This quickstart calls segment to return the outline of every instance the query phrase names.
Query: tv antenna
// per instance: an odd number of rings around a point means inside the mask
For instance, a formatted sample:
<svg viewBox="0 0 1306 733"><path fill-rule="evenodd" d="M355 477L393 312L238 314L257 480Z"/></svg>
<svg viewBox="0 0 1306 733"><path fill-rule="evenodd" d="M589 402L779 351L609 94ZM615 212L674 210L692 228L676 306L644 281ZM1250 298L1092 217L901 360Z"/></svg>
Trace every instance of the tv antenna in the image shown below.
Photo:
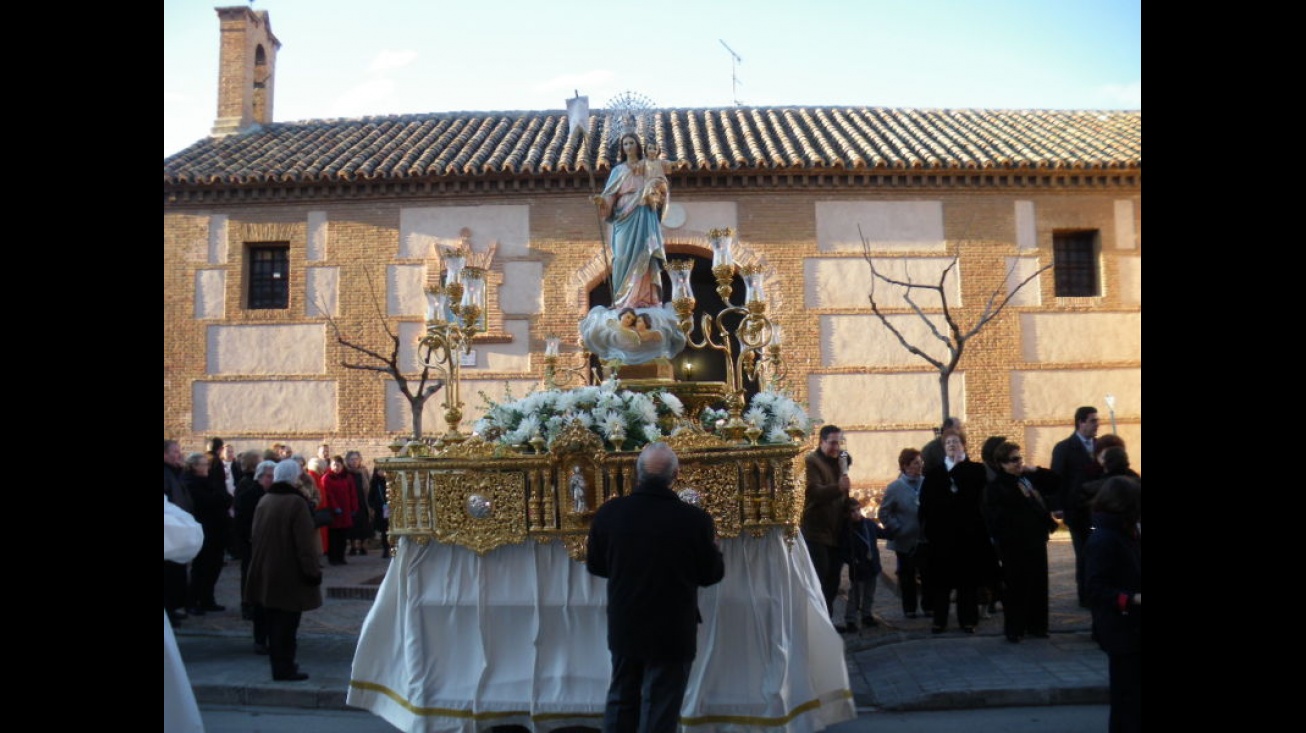
<svg viewBox="0 0 1306 733"><path fill-rule="evenodd" d="M740 83L737 74L737 68L738 64L742 63L742 58L732 49L727 45L723 39L719 39L719 41L732 57L732 93L734 100L735 106L742 106L737 94L737 88Z"/></svg>

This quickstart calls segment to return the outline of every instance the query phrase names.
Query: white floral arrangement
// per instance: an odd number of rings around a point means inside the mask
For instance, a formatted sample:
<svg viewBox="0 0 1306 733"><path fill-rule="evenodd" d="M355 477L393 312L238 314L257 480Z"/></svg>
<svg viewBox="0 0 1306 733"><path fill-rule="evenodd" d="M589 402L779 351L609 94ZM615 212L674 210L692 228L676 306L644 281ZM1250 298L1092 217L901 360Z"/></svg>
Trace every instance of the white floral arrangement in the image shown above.
<svg viewBox="0 0 1306 733"><path fill-rule="evenodd" d="M699 417L701 427L707 432L715 432L726 423L729 417L729 413L723 409L707 407L702 412Z"/></svg>
<svg viewBox="0 0 1306 733"><path fill-rule="evenodd" d="M755 394L741 417L744 422L761 430L760 443L789 443L794 439L789 430L798 428L804 438L812 433L813 423L803 406L784 393L766 390ZM713 432L724 426L729 417L727 411L708 407L699 415L700 423L706 431Z"/></svg>
<svg viewBox="0 0 1306 733"><path fill-rule="evenodd" d="M683 403L674 395L663 390L640 393L622 389L612 380L596 386L588 386L566 390L554 389L530 392L523 398L513 399L509 390L503 402L496 402L481 392L486 408L485 416L474 423L473 430L486 440L508 446L526 446L537 433L549 447L564 428L576 419L608 443L616 434L624 435L622 449L633 450L665 437L660 424L667 418L680 418L684 411ZM678 432L679 426L670 432Z"/></svg>

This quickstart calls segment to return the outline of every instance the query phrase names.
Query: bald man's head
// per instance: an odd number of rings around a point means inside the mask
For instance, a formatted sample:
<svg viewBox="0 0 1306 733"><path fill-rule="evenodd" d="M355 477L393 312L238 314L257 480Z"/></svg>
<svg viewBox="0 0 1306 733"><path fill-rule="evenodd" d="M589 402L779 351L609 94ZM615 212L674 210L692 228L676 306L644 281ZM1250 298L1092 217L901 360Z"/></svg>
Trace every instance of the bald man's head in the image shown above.
<svg viewBox="0 0 1306 733"><path fill-rule="evenodd" d="M665 442L654 442L647 445L641 452L637 460L636 469L636 482L641 485L653 483L668 487L674 482L678 473L678 458L674 452Z"/></svg>

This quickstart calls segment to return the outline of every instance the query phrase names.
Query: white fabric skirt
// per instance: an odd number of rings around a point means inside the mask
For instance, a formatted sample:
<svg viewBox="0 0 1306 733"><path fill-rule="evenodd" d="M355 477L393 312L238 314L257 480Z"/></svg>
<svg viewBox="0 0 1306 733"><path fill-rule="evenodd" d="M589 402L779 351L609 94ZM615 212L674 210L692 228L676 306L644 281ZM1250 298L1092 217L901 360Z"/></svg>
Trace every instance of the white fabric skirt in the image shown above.
<svg viewBox="0 0 1306 733"><path fill-rule="evenodd" d="M483 556L460 546L435 543L420 545L404 537L363 625L352 668L348 705L369 710L407 733L471 733L499 725L520 725L538 733L569 726L600 727L612 663L606 644L606 580L593 576L557 542L531 542L499 548ZM856 716L841 639L829 621L820 587L801 536L789 544L778 527L761 538L745 534L721 542L725 565L723 582L699 591L700 625L696 658L681 712L681 729L687 733L739 731L809 733Z"/></svg>

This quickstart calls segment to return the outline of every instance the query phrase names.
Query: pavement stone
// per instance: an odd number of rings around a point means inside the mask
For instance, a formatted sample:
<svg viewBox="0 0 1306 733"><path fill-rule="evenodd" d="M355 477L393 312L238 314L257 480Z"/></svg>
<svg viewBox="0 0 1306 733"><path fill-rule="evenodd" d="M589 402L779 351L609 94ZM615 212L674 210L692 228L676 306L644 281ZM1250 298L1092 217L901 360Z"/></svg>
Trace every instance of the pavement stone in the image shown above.
<svg viewBox="0 0 1306 733"><path fill-rule="evenodd" d="M1055 533L1049 545L1050 587L1050 637L1013 644L1004 640L1001 613L980 622L974 635L955 630L932 636L929 618L905 619L898 602L894 553L880 548L885 571L878 584L872 611L880 625L843 635L851 687L858 709L903 711L1070 704L1107 704L1107 657L1090 638L1090 614L1077 606L1073 585L1073 551L1064 529ZM297 662L311 678L300 682L272 682L268 657L254 654L251 623L242 620L239 608L239 562L228 560L220 577L216 596L228 610L185 619L176 629L178 645L200 705L351 709L345 702L358 635L389 562L372 550L367 556L347 558L348 565L324 567L324 606L302 615ZM841 591L834 613L841 620L844 596Z"/></svg>

